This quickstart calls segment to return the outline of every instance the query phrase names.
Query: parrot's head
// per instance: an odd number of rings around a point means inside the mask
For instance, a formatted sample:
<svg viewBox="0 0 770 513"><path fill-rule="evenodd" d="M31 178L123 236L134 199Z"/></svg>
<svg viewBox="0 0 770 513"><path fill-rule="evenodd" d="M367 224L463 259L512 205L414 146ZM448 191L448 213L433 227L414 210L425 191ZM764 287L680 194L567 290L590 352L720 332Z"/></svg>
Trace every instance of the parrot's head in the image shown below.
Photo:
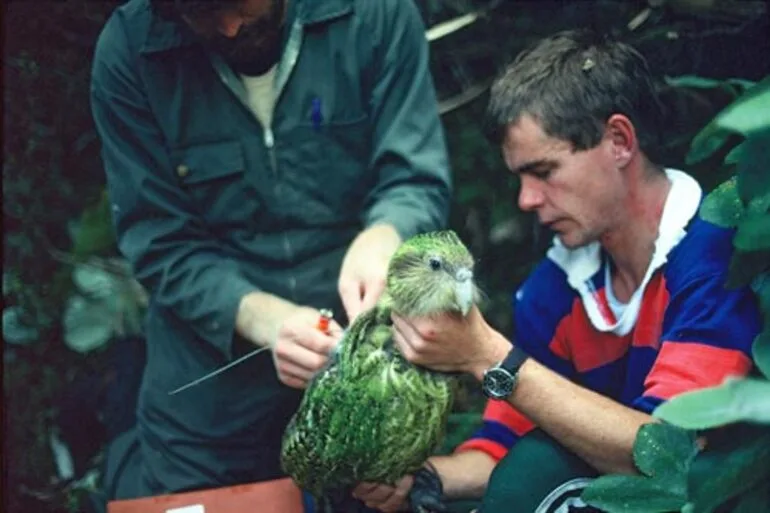
<svg viewBox="0 0 770 513"><path fill-rule="evenodd" d="M387 279L387 293L390 297L394 311L402 315L411 316L422 316L444 312L458 312L465 316L480 296L474 280L473 269L474 263L472 255L456 234L452 231L440 231L417 235L405 241L393 256L390 262Z"/></svg>

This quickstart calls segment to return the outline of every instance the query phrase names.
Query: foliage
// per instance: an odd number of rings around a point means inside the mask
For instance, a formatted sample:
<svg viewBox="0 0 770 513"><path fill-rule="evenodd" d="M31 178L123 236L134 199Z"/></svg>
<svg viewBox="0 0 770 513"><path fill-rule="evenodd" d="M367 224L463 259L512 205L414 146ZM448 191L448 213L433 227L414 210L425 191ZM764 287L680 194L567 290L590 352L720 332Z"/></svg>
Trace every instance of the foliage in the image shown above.
<svg viewBox="0 0 770 513"><path fill-rule="evenodd" d="M755 376L728 379L721 385L680 395L658 407L653 414L665 424L649 424L640 429L634 448L637 467L645 475L640 477L608 475L595 480L582 496L587 502L610 512L650 512L680 511L687 513L722 511L767 511L770 506L770 379L770 230L770 177L767 156L770 146L770 76L749 89L719 114L694 138L688 157L689 162L697 163L718 152L725 156L724 165L736 174L711 192L703 202L700 215L718 225L735 229L734 248L727 287L751 286L758 299L765 326L753 343L753 357L756 364ZM700 451L693 442L695 435L704 437L706 448ZM642 462L640 458L651 446L661 449L650 453L652 460ZM649 471L666 467L665 475Z"/></svg>
<svg viewBox="0 0 770 513"><path fill-rule="evenodd" d="M583 499L591 505L610 511L622 511L631 513L666 512L679 509L686 502L687 486L687 473L697 452L695 437L690 433L665 424L648 424L641 428L634 449L634 462L644 476L609 475L603 478L584 492Z"/></svg>
<svg viewBox="0 0 770 513"><path fill-rule="evenodd" d="M3 205L3 334L7 343L4 353L5 412L8 423L4 456L8 469L5 498L7 511L65 511L68 505L29 491L48 487L55 472L48 445L48 419L60 392L69 388L78 376L103 369L103 351L79 351L100 346L108 335L133 331L144 293L126 276L115 250L97 138L91 119L88 99L90 63L96 36L109 12L123 0L59 2L6 2L3 19L8 36L4 44ZM532 216L524 215L515 206L516 184L508 178L497 148L485 138L481 124L487 99L484 95L443 117L457 190L450 223L479 258L479 280L487 295L484 312L501 331L510 331L510 291L523 279L548 242L548 234L535 231ZM552 2L500 2L495 14L432 45L432 68L442 100L473 84L486 83L493 72L532 39L567 27L593 25L617 33L636 8L634 1L596 0L560 4L557 17ZM670 75L714 73L752 77L763 65L736 60L735 48L751 48L764 53L750 25L732 34L695 39L699 29L688 19L666 20L667 26L646 26L629 36L652 61L653 67ZM713 88L699 80L670 79L665 92L677 122L667 125L665 161L678 163L694 132L746 86L737 80ZM471 378L462 390L443 451L448 451L474 430L478 414L461 412L480 409L484 400ZM416 0L426 6L432 24L493 2L485 0ZM737 274L768 259L759 251L742 254L748 263L736 264ZM689 57L702 53L709 55L708 62ZM745 283L754 275L738 276ZM717 174L702 174L708 180Z"/></svg>

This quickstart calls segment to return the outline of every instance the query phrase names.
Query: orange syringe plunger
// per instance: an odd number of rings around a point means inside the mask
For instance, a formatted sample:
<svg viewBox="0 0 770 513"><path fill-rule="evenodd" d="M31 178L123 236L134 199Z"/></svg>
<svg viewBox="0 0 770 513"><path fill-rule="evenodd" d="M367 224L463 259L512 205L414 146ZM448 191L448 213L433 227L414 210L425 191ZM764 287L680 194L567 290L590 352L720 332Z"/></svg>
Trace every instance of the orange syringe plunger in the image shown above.
<svg viewBox="0 0 770 513"><path fill-rule="evenodd" d="M317 325L317 329L325 333L329 333L329 326L330 322L333 317L333 312L328 309L320 309L320 316Z"/></svg>

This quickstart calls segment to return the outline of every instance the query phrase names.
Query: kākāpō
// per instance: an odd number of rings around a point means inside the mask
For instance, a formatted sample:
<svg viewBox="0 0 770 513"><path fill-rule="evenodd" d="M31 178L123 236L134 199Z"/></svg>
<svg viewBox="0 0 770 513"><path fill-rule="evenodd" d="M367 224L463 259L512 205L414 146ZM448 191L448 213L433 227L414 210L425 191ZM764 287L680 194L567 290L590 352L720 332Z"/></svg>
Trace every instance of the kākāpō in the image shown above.
<svg viewBox="0 0 770 513"><path fill-rule="evenodd" d="M404 475L418 471L442 440L458 375L428 370L406 361L393 344L391 330L391 312L410 317L444 313L467 314L480 296L473 277L474 261L469 251L453 231L441 231L417 235L404 242L390 260L385 291L375 307L359 315L343 336L328 363L309 383L299 407L289 424L283 437L281 458L284 470L301 486L321 501L343 496L360 482L393 483ZM428 504L439 500L428 493ZM428 509L441 510L441 505L437 503Z"/></svg>

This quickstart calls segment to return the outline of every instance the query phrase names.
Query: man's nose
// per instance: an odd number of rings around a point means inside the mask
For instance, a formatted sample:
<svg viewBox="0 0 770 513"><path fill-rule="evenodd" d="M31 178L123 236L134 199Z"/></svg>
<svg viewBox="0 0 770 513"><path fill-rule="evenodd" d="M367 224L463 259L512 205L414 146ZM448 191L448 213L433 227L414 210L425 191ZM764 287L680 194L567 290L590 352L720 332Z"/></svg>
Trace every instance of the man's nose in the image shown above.
<svg viewBox="0 0 770 513"><path fill-rule="evenodd" d="M522 176L521 179L520 189L518 199L519 208L524 211L531 211L537 208L543 204L544 198L542 191L534 184L532 183L533 179L526 176Z"/></svg>
<svg viewBox="0 0 770 513"><path fill-rule="evenodd" d="M219 21L218 30L222 35L228 38L234 38L239 32L244 23L243 18L236 14L223 14Z"/></svg>

